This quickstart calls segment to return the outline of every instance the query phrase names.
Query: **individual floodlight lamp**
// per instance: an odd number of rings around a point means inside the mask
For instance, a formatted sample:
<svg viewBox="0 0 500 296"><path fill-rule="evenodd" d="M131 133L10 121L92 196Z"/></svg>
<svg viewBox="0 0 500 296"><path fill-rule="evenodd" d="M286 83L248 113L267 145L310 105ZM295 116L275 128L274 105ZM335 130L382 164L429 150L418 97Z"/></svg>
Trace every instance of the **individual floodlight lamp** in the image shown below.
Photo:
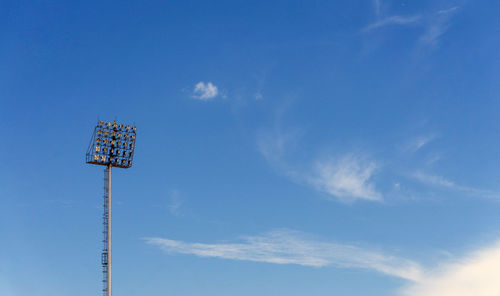
<svg viewBox="0 0 500 296"><path fill-rule="evenodd" d="M103 247L101 261L103 272L103 296L112 296L112 224L111 181L111 171L112 167L125 168L131 168L133 160L136 136L136 127L128 125L99 121L94 130L86 155L86 162L90 164L102 165L106 167L104 173L104 202L103 206L104 210L103 217Z"/></svg>

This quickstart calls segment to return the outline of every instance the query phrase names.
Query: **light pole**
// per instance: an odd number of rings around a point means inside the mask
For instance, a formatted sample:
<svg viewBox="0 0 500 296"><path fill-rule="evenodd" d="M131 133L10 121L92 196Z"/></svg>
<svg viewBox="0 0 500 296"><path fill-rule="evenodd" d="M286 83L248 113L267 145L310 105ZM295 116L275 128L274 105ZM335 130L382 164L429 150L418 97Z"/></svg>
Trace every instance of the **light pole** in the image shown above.
<svg viewBox="0 0 500 296"><path fill-rule="evenodd" d="M103 270L103 296L112 296L112 218L111 177L112 167L127 168L131 167L135 148L136 130L135 126L126 125L108 122L99 121L94 130L86 155L86 162L91 164L102 165L106 167L104 171L104 201L103 206L104 210L103 217L103 248L101 258L101 262Z"/></svg>

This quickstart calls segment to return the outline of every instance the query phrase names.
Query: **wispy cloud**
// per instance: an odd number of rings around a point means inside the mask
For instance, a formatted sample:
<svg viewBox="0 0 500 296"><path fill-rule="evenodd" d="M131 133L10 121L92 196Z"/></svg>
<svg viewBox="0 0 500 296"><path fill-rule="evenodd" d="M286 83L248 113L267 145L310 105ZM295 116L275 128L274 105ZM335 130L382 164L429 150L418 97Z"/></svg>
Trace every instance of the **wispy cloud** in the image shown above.
<svg viewBox="0 0 500 296"><path fill-rule="evenodd" d="M382 201L382 195L376 191L372 178L376 172L377 166L375 162L365 157L360 156L353 153L347 153L341 156L335 157L325 157L309 160L309 164L299 170L294 163L287 160L287 155L293 146L296 146L301 132L261 132L258 137L257 142L260 153L265 157L267 161L284 175L290 178L295 182L308 185L319 191L327 194L334 199L344 202L351 202L359 200Z"/></svg>
<svg viewBox="0 0 500 296"><path fill-rule="evenodd" d="M267 80L268 70L263 70L257 75L256 76L256 90L254 95L254 99L257 100L261 100L264 98L263 91Z"/></svg>
<svg viewBox="0 0 500 296"><path fill-rule="evenodd" d="M430 46L434 47L438 45L440 37L448 30L451 24L450 22L453 15L460 7L453 7L448 9L438 11L438 12L427 19L426 26L426 30L424 34L420 38L420 45Z"/></svg>
<svg viewBox="0 0 500 296"><path fill-rule="evenodd" d="M347 155L339 159L333 159L326 161L320 161L316 162L314 173L309 177L310 183L314 185L318 190L325 192L345 202L351 202L358 199L363 199L367 200L378 201L382 199L381 194L377 192L371 179L377 167L373 161L362 159L353 155Z"/></svg>
<svg viewBox="0 0 500 296"><path fill-rule="evenodd" d="M397 25L400 26L416 26L424 29L423 33L418 40L419 47L436 47L439 43L441 36L445 34L451 25L451 17L458 11L460 7L454 6L447 9L440 10L436 12L424 14L406 15L407 16L398 15L382 16L381 9L381 1L375 0L373 2L376 18L375 22L372 23L363 28L361 32L370 32L384 27Z"/></svg>
<svg viewBox="0 0 500 296"><path fill-rule="evenodd" d="M217 86L216 86L210 82L207 83L203 82L198 82L195 86L193 90L193 94L192 97L199 100L208 101L214 99L219 93Z"/></svg>
<svg viewBox="0 0 500 296"><path fill-rule="evenodd" d="M232 260L260 262L274 264L294 264L309 267L333 267L371 270L380 273L408 280L408 284L396 293L402 296L485 296L500 295L500 283L497 278L500 271L500 242L466 255L461 258L450 260L448 254L445 262L438 262L435 268L426 269L415 261L364 248L350 244L342 244L314 239L303 233L284 229L272 231L259 236L247 236L234 243L192 243L162 238L146 238L147 243L160 248L169 254L188 254L208 258L216 258Z"/></svg>
<svg viewBox="0 0 500 296"><path fill-rule="evenodd" d="M457 6L456 6L446 9L438 11L438 14L444 15L448 14L453 13L459 9L459 7Z"/></svg>
<svg viewBox="0 0 500 296"><path fill-rule="evenodd" d="M202 257L210 257L246 261L250 261L280 264L293 264L314 267L325 267L330 266L342 268L356 268L372 270L389 275L414 281L420 280L422 268L413 261L365 249L352 245L347 245L308 239L303 233L287 230L276 230L260 236L253 236L243 237L241 241L236 243L221 243L217 244L191 243L162 238L146 238L147 243L157 246L170 253L190 254Z"/></svg>
<svg viewBox="0 0 500 296"><path fill-rule="evenodd" d="M433 134L429 134L431 135L425 135L416 137L407 142L405 146L406 150L414 153L415 152L419 150L428 144L432 141L437 138L437 135Z"/></svg>
<svg viewBox="0 0 500 296"><path fill-rule="evenodd" d="M421 20L421 15L408 15L410 16L395 15L383 17L382 10L382 0L372 0L373 7L376 21L372 23L365 27L362 31L367 32L386 26L395 25L411 25L417 23Z"/></svg>
<svg viewBox="0 0 500 296"><path fill-rule="evenodd" d="M273 130L261 130L257 136L257 146L258 150L265 158L269 162L274 165L282 166L284 163L284 159L291 146L295 146L301 136L301 132L299 130L283 132L278 127Z"/></svg>
<svg viewBox="0 0 500 296"><path fill-rule="evenodd" d="M373 5L375 14L378 19L381 13L381 0L373 0Z"/></svg>
<svg viewBox="0 0 500 296"><path fill-rule="evenodd" d="M414 178L419 181L426 184L431 185L449 188L453 189L458 187L455 183L449 180L448 180L441 176L428 174L419 171L414 174L413 175Z"/></svg>
<svg viewBox="0 0 500 296"><path fill-rule="evenodd" d="M413 178L420 182L424 184L433 186L437 187L441 187L450 190L457 191L470 196L486 198L500 198L500 194L492 191L471 187L460 185L441 176L429 174L425 173L421 171L418 171L412 175Z"/></svg>
<svg viewBox="0 0 500 296"><path fill-rule="evenodd" d="M500 272L500 243L496 243L491 247L472 253L459 260L442 265L436 269L425 273L421 279L403 289L399 294L403 296L485 296L500 295L500 281L498 281L498 275Z"/></svg>
<svg viewBox="0 0 500 296"><path fill-rule="evenodd" d="M175 216L179 216L181 215L181 211L182 201L180 194L178 190L174 190L170 192L169 200L168 209L170 213L171 214Z"/></svg>
<svg viewBox="0 0 500 296"><path fill-rule="evenodd" d="M421 15L406 16L395 15L387 17L386 17L375 22L367 26L363 29L364 32L368 32L381 27L392 25L410 25L418 23L421 19Z"/></svg>

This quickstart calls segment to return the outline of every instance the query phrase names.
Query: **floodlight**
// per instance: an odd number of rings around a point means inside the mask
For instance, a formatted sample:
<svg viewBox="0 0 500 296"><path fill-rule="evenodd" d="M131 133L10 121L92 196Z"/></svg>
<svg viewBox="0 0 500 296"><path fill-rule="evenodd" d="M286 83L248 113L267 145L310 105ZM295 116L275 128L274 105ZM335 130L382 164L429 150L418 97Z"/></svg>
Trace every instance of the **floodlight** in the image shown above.
<svg viewBox="0 0 500 296"><path fill-rule="evenodd" d="M130 128L130 125L126 125L108 122L99 121L95 129L88 149L86 155L86 162L91 164L102 165L106 167L105 173L104 213L103 218L104 230L103 249L101 258L101 262L103 270L103 294L107 296L112 296L112 267L111 228L111 171L112 167L125 168L130 168L132 165L136 135L136 127Z"/></svg>

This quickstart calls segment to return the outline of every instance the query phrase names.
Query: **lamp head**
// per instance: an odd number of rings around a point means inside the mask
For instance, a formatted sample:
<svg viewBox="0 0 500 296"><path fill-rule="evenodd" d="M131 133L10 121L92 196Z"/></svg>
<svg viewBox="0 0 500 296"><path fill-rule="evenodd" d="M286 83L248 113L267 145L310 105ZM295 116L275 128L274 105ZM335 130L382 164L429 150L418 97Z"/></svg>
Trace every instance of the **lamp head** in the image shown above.
<svg viewBox="0 0 500 296"><path fill-rule="evenodd" d="M125 168L130 168L132 164L134 152L136 136L136 126L131 127L130 125L119 124L115 122L109 122L99 121L94 129L90 144L86 154L86 162L92 164Z"/></svg>

